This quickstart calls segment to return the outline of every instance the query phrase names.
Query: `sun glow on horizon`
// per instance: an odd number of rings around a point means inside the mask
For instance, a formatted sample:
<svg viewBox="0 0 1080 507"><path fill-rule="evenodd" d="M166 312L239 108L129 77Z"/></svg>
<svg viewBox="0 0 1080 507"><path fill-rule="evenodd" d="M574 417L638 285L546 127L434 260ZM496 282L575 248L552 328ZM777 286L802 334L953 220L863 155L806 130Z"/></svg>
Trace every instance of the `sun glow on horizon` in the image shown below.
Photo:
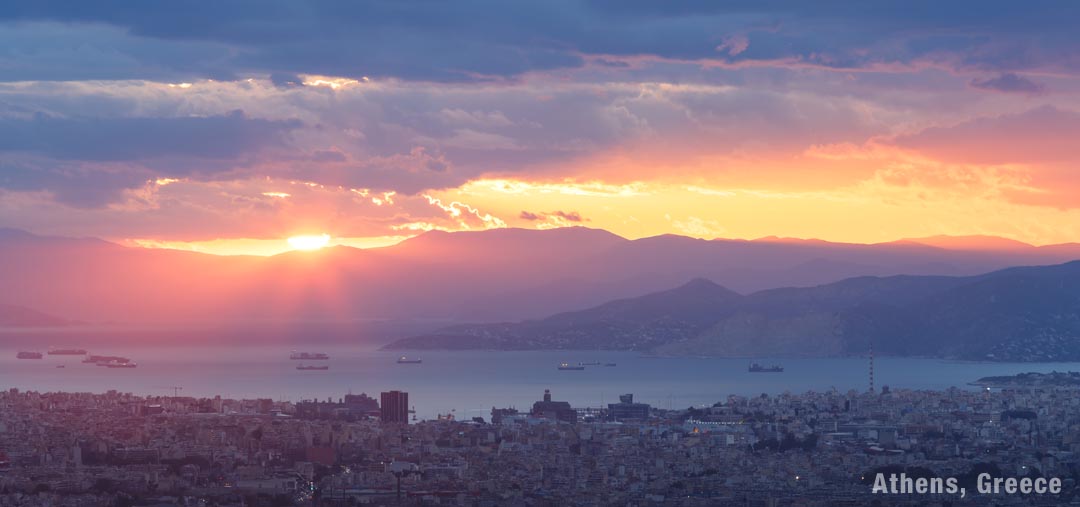
<svg viewBox="0 0 1080 507"><path fill-rule="evenodd" d="M327 234L323 234L319 235L302 235L290 237L286 240L294 250L311 251L320 249L328 245L330 241L330 236Z"/></svg>
<svg viewBox="0 0 1080 507"><path fill-rule="evenodd" d="M266 257L299 250L292 244L279 238L275 239L240 238L227 238L187 241L145 238L113 238L109 240L124 246L143 248L178 250L225 256L245 255ZM343 246L360 249L380 248L394 245L412 236L410 235L390 236L342 237L332 237L326 246Z"/></svg>

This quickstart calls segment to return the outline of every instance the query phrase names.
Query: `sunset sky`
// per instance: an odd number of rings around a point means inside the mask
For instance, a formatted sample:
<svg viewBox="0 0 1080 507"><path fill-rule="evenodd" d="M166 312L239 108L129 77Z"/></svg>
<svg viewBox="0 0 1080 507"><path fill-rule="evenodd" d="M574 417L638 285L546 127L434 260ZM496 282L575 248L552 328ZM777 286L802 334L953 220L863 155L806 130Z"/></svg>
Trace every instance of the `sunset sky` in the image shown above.
<svg viewBox="0 0 1080 507"><path fill-rule="evenodd" d="M1080 4L1068 2L682 2L606 1L302 2L264 0L162 3L16 1L0 5L0 225L45 234L100 237L135 246L185 248L217 253L274 253L294 247L285 238L303 235L361 247L385 245L427 230L477 230L500 227L546 228L579 225L605 229L630 238L670 233L706 238L800 237L853 242L878 242L916 236L986 234L1041 244L1080 241L1080 37L1074 24Z"/></svg>

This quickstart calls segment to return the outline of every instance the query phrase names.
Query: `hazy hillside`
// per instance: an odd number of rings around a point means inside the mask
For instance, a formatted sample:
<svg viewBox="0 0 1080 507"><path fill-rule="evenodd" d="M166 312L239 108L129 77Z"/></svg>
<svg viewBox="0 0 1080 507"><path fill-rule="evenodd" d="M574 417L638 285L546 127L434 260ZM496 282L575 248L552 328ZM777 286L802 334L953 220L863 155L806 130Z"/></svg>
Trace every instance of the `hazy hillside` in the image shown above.
<svg viewBox="0 0 1080 507"><path fill-rule="evenodd" d="M697 279L677 288L640 297L613 301L591 309L554 315L545 319L514 324L506 323L501 324L453 326L434 333L397 342L390 348L464 348L527 349L565 348L646 350L705 330L714 320L717 308L724 308L741 299L740 295L704 279Z"/></svg>
<svg viewBox="0 0 1080 507"><path fill-rule="evenodd" d="M937 294L906 307L911 329L909 342L892 341L912 348L917 354L938 351L952 356L1009 359L1077 360L1080 347L1080 261L1056 266L1007 269Z"/></svg>
<svg viewBox="0 0 1080 507"><path fill-rule="evenodd" d="M756 240L704 240L671 235L629 240L598 229L566 228L550 230L501 229L475 232L429 232L390 247L362 250L340 246L313 252L292 252L271 257L234 256L226 257L182 251L130 248L95 239L49 238L12 230L0 230L0 277L4 287L0 302L89 322L190 322L283 320L432 319L453 322L490 322L532 319L668 289L701 276L742 294L780 287L815 286L862 275L972 275L1014 265L1058 263L1080 257L1079 245L1038 247L1010 242L972 245L973 250L943 248L913 241L868 245L771 238Z"/></svg>
<svg viewBox="0 0 1080 507"><path fill-rule="evenodd" d="M1080 359L1080 261L1054 266L1013 268L971 277L909 276L855 278L814 287L772 289L741 296L706 280L695 280L676 289L613 302L582 311L556 315L540 320L509 324L457 326L395 342L390 348L612 349L650 351L662 354L734 356L789 355L829 356L866 353L872 340L876 351L885 354L1016 361Z"/></svg>
<svg viewBox="0 0 1080 507"><path fill-rule="evenodd" d="M43 313L32 309L13 305L0 304L0 327L20 328L39 327L53 327L66 326L72 323L61 318Z"/></svg>

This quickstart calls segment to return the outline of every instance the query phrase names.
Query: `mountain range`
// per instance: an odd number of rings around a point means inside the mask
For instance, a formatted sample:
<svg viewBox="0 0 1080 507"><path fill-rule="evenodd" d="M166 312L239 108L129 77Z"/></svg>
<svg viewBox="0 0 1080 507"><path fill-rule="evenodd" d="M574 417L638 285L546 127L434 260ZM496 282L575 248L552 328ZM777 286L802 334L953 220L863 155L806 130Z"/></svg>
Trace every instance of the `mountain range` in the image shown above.
<svg viewBox="0 0 1080 507"><path fill-rule="evenodd" d="M62 327L77 324L61 318L43 313L32 309L14 305L0 304L0 328L28 328L51 327Z"/></svg>
<svg viewBox="0 0 1080 507"><path fill-rule="evenodd" d="M1054 264L1080 258L1080 243L1038 247L993 237L933 237L867 245L769 237L756 240L700 239L669 235L630 240L599 229L577 227L548 230L502 229L454 233L431 231L388 247L372 249L333 247L311 252L296 251L269 257L212 255L186 251L129 247L93 238L48 237L11 229L0 229L0 304L18 305L68 320L89 322L152 323L301 320L422 319L436 327L456 323L518 321L599 305L606 301L657 292L694 278L706 278L742 295L779 287L811 287L859 276L924 275L968 276L1016 265Z"/></svg>
<svg viewBox="0 0 1080 507"><path fill-rule="evenodd" d="M1080 260L1060 265L1012 268L970 277L922 276L858 277L812 287L761 290L744 296L704 279L696 279L676 288L639 297L615 300L592 308L525 322L451 326L433 333L402 339L387 346L392 349L597 349L646 351L660 354L740 357L794 355L823 356L866 354L872 345L880 354L982 360L1017 361L1080 360Z"/></svg>

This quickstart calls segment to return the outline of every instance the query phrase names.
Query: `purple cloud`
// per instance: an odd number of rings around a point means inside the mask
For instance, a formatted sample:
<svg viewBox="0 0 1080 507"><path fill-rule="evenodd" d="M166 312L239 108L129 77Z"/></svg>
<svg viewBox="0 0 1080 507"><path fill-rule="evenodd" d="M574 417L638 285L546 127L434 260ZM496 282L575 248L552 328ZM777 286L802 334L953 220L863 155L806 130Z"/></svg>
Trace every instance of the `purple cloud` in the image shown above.
<svg viewBox="0 0 1080 507"><path fill-rule="evenodd" d="M1001 0L981 3L877 2L870 6L849 2L811 3L789 0L759 4L736 2L553 1L509 4L495 0L465 0L450 3L365 1L297 3L286 0L185 2L182 16L158 3L96 2L92 10L66 2L13 2L0 7L0 22L10 33L0 33L10 53L0 56L6 79L68 79L91 76L178 75L224 78L246 74L275 75L282 85L296 82L288 77L304 73L355 77L394 77L408 80L473 82L504 79L534 72L582 67L586 55L625 57L648 55L671 60L718 60L730 63L776 62L855 69L884 64L908 65L929 62L961 69L1012 72L1043 67L1080 69L1080 44L1073 35L1080 6L1058 2L1013 3Z"/></svg>
<svg viewBox="0 0 1080 507"><path fill-rule="evenodd" d="M225 115L205 117L185 117L81 118L59 117L38 113L28 118L0 118L0 152L31 153L58 159L101 161L125 161L154 159L168 157L195 158L233 158L268 146L282 143L287 133L300 127L301 123L295 120L280 121L249 118L241 111L234 111Z"/></svg>
<svg viewBox="0 0 1080 507"><path fill-rule="evenodd" d="M1008 93L1015 93L1031 95L1039 95L1046 92L1046 86L1032 81L1024 77L1014 73L1005 73L993 78L973 79L969 84L975 88L984 90Z"/></svg>
<svg viewBox="0 0 1080 507"><path fill-rule="evenodd" d="M537 221L546 220L550 217L556 217L569 222L581 222L588 221L588 219L582 217L580 213L576 211L565 212L560 210L549 212L531 212L522 210L519 216L520 219L531 221Z"/></svg>

